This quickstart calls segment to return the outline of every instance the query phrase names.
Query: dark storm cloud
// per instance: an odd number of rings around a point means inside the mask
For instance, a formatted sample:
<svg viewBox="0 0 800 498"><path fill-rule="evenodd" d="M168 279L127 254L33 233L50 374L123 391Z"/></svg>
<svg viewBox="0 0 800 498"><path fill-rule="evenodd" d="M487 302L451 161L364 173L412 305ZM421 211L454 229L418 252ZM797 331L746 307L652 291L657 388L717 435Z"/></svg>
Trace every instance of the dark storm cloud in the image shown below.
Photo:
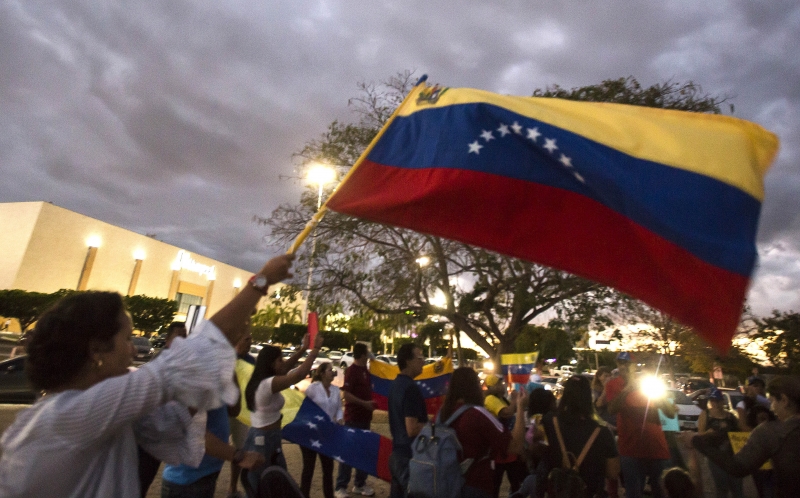
<svg viewBox="0 0 800 498"><path fill-rule="evenodd" d="M318 137L332 120L357 120L346 105L360 81L378 82L406 69L429 74L431 81L523 96L553 83L569 88L632 75L645 85L668 81L695 81L709 94L730 97L735 116L757 122L780 136L782 149L768 177L759 236L760 263L751 299L763 309L798 304L800 276L792 262L800 253L800 167L800 55L800 7L797 2L734 0L711 2L680 0L612 3L507 1L488 3L456 0L452 2L394 1L203 2L142 0L115 4L90 0L68 2L8 0L0 6L0 201L43 200L131 229L250 270L256 270L268 253L280 253L251 220L253 214L268 215L279 203L296 201L304 185L278 177L296 175L294 154L308 141Z"/></svg>

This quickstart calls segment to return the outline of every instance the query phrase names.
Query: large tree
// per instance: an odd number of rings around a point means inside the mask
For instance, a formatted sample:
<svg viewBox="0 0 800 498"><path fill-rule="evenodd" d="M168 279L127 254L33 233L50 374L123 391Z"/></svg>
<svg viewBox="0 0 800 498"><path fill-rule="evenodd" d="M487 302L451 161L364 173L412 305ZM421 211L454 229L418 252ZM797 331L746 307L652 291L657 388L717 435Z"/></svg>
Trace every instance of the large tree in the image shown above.
<svg viewBox="0 0 800 498"><path fill-rule="evenodd" d="M424 319L430 316L439 316L453 324L492 357L501 352L512 352L517 338L528 324L541 317L558 316L559 326L572 335L580 334L602 316L600 311L616 303L616 292L588 280L554 269L498 254L461 243L329 212L317 227L316 248L312 257L310 243L301 248L298 275L313 257L314 277L311 287L311 309L326 303L340 303L348 310L367 309L378 314ZM354 163L411 87L412 75L403 72L382 84L360 84L360 95L349 102L361 119L354 123L333 122L319 139L310 141L297 155L303 165L318 161L337 166L341 176ZM720 100L706 95L694 84L667 83L644 88L633 78L624 78L568 91L556 86L534 92L536 96L615 102L718 113ZM270 217L258 220L268 226L275 240L288 245L304 227L316 209L316 189L309 188L297 204L279 206Z"/></svg>
<svg viewBox="0 0 800 498"><path fill-rule="evenodd" d="M754 319L758 332L753 335L764 342L764 349L774 365L785 370L791 374L800 374L800 313L792 311L782 312L774 310L771 316Z"/></svg>

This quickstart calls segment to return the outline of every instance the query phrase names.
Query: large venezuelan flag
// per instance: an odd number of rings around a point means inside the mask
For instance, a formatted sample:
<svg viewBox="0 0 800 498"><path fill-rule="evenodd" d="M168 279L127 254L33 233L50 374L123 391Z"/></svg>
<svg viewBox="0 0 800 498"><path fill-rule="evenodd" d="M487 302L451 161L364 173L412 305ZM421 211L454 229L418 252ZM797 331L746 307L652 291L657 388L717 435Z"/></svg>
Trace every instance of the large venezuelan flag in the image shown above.
<svg viewBox="0 0 800 498"><path fill-rule="evenodd" d="M763 178L778 149L777 137L755 124L730 117L615 104L578 102L549 98L503 96L479 90L442 88L417 85L325 205L335 211L464 242L516 257L562 269L616 288L670 314L720 349L727 349L738 324L749 280L756 259L755 238L763 194Z"/></svg>
<svg viewBox="0 0 800 498"><path fill-rule="evenodd" d="M415 378L415 382L419 387L424 397L428 414L435 415L443 403L453 371L452 358L444 357L440 361L424 366L421 375ZM391 383L399 373L399 367L377 360L371 360L369 364L373 400L377 409L388 410L388 399Z"/></svg>

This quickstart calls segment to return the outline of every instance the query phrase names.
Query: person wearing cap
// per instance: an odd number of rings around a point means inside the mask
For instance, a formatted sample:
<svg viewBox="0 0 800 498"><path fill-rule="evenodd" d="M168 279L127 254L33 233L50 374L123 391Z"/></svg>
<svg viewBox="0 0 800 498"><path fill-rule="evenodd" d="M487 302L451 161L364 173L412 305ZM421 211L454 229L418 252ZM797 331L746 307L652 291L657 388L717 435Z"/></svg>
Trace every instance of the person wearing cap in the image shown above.
<svg viewBox="0 0 800 498"><path fill-rule="evenodd" d="M722 392L715 388L711 388L707 396L708 406L700 415L698 421L698 434L715 434L719 440L719 450L733 456L733 451L730 441L727 436L728 432L738 431L738 422L736 416L724 409L724 398ZM712 461L707 462L715 485L717 498L726 498L730 495L734 498L743 498L743 488L742 479L730 475Z"/></svg>
<svg viewBox="0 0 800 498"><path fill-rule="evenodd" d="M617 357L619 376L607 382L604 394L610 413L617 416L618 447L626 498L641 498L646 479L649 478L653 498L662 498L661 475L670 458L670 451L659 419L659 409L668 417L673 417L676 409L665 397L651 398L640 387L634 376L635 367L629 352L620 352Z"/></svg>
<svg viewBox="0 0 800 498"><path fill-rule="evenodd" d="M733 455L719 449L719 437L717 433L699 434L693 437L691 442L695 448L728 473L738 477L743 477L751 474L760 468L769 460L772 464L775 480L775 498L795 498L800 496L800 423L800 377L794 375L777 378L770 382L767 390L771 403L771 408L778 420L763 422L753 430L743 448Z"/></svg>
<svg viewBox="0 0 800 498"><path fill-rule="evenodd" d="M514 426L517 401L517 391L512 392L510 401L506 396L507 388L503 378L492 373L483 381L486 388L486 396L484 400L484 405L487 410L497 417L506 432L511 432ZM508 476L511 494L516 492L520 487L527 474L527 466L521 457L515 454L508 455L495 458L494 475L494 498L498 498L504 474Z"/></svg>
<svg viewBox="0 0 800 498"><path fill-rule="evenodd" d="M751 376L747 380L744 399L737 404L735 408L740 421L742 430L749 432L754 428L747 424L747 414L755 405L762 405L769 409L770 403L765 394L765 383L762 378L755 376Z"/></svg>

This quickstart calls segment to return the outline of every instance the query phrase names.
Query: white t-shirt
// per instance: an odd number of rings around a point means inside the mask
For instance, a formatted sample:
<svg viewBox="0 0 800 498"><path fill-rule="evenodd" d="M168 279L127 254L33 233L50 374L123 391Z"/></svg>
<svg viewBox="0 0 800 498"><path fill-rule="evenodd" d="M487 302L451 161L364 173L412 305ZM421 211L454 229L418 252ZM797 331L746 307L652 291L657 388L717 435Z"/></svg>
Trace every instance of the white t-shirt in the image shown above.
<svg viewBox="0 0 800 498"><path fill-rule="evenodd" d="M281 416L281 410L284 406L285 400L281 392L273 393L272 388L272 383L275 378L274 376L261 381L255 393L254 398L256 410L251 413L251 426L257 428L264 427L272 424L279 420Z"/></svg>

